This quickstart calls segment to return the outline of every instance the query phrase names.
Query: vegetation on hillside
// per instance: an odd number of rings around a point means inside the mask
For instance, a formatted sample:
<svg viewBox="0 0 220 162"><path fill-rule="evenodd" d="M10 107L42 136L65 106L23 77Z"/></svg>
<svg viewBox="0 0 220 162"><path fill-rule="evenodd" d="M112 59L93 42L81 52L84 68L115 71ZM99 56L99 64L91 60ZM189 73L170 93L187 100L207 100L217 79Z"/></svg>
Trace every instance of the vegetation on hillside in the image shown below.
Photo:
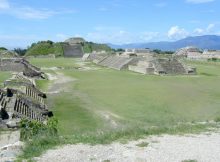
<svg viewBox="0 0 220 162"><path fill-rule="evenodd" d="M63 46L63 42L58 42L56 43L49 40L47 41L40 41L36 43L34 43L29 47L28 48L26 52L26 56L36 56L43 55L54 54L57 56L62 56L64 55ZM105 44L99 44L91 42L83 42L81 44L83 48L84 53L90 53L94 51L105 51L109 52L113 50L108 46ZM20 49L16 50L20 53L21 53Z"/></svg>
<svg viewBox="0 0 220 162"><path fill-rule="evenodd" d="M0 50L6 50L8 49L4 47L0 47Z"/></svg>
<svg viewBox="0 0 220 162"><path fill-rule="evenodd" d="M33 43L27 50L26 55L29 56L35 56L42 55L55 54L57 56L63 56L63 51L62 44L58 42L59 43L55 43L49 40L47 41L40 41L36 43Z"/></svg>
<svg viewBox="0 0 220 162"><path fill-rule="evenodd" d="M113 50L107 45L105 44L99 44L91 42L86 42L81 45L83 45L83 49L84 53L90 53L94 51L100 52L101 51L105 51L109 52Z"/></svg>
<svg viewBox="0 0 220 162"><path fill-rule="evenodd" d="M20 56L24 56L27 51L27 49L18 48L14 48L13 52L14 51L15 52Z"/></svg>

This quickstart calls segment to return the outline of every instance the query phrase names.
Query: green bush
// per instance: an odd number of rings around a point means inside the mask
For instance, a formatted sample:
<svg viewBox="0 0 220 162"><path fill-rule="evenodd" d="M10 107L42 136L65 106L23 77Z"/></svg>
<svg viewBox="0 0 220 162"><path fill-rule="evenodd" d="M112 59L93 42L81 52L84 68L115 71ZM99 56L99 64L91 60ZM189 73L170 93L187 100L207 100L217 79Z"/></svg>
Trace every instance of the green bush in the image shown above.
<svg viewBox="0 0 220 162"><path fill-rule="evenodd" d="M33 43L27 50L26 55L29 56L35 56L42 55L55 54L57 56L63 56L63 51L62 44L60 43L55 43L51 41L47 40L49 41L41 41L37 43Z"/></svg>
<svg viewBox="0 0 220 162"><path fill-rule="evenodd" d="M58 121L57 119L53 117L54 118L49 118L46 124L34 120L32 121L26 119L22 119L20 123L21 130L20 133L20 137L22 141L29 140L30 140L36 136L57 136L57 129Z"/></svg>
<svg viewBox="0 0 220 162"><path fill-rule="evenodd" d="M216 122L220 122L220 117L217 117L213 120Z"/></svg>
<svg viewBox="0 0 220 162"><path fill-rule="evenodd" d="M94 51L100 52L101 51L105 51L109 52L113 50L107 45L105 44L99 44L91 42L86 42L82 44L84 52L85 53L90 53Z"/></svg>
<svg viewBox="0 0 220 162"><path fill-rule="evenodd" d="M20 139L21 141L25 141L25 146L23 150L23 153L18 157L17 161L23 161L23 159L31 160L32 157L34 157L38 156L44 152L44 151L54 147L55 146L61 143L60 138L59 138L57 129L58 121L57 119L53 117L48 119L47 123L44 123L36 121L31 121L23 118L20 124L21 128L20 133Z"/></svg>

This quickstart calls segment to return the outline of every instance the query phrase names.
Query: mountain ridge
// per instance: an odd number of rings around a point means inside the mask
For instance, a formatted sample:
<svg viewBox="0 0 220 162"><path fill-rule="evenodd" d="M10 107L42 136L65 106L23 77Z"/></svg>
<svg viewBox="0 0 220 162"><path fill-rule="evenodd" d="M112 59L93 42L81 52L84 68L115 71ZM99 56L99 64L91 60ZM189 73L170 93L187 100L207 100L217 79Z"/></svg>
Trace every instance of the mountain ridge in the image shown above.
<svg viewBox="0 0 220 162"><path fill-rule="evenodd" d="M124 44L120 45L108 44L111 48L123 48L121 49L130 48L144 48L157 49L169 51L174 51L180 48L182 48L188 46L193 46L197 47L201 49L220 50L220 36L216 35L205 35L201 36L192 36L179 40L171 42L167 41L154 42L144 43L138 43Z"/></svg>

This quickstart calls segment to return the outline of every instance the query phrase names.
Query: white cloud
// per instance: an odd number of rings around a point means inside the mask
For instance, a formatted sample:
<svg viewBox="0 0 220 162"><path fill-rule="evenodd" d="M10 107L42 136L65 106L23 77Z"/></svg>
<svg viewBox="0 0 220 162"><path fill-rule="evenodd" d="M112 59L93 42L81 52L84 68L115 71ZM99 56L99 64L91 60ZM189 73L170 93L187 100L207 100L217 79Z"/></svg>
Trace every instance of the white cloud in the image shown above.
<svg viewBox="0 0 220 162"><path fill-rule="evenodd" d="M13 4L13 5L8 2L10 1L4 0L0 0L0 14L4 14L11 15L18 18L23 19L46 19L53 16L60 14L72 13L76 12L73 10L62 10L58 11L47 9L37 9L27 6L20 6Z"/></svg>
<svg viewBox="0 0 220 162"><path fill-rule="evenodd" d="M200 28L197 28L192 32L196 35L201 35L205 34L206 31L205 30Z"/></svg>
<svg viewBox="0 0 220 162"><path fill-rule="evenodd" d="M212 2L216 0L186 0L187 3L197 4L206 3Z"/></svg>
<svg viewBox="0 0 220 162"><path fill-rule="evenodd" d="M142 42L146 42L153 41L160 36L158 32L144 32L134 33L124 30L123 28L111 26L106 27L104 26L99 26L94 28L95 31L89 33L84 36L86 40L91 41L102 43L107 43L122 44L133 43Z"/></svg>
<svg viewBox="0 0 220 162"><path fill-rule="evenodd" d="M10 6L7 0L0 0L0 10L5 9L9 9L10 7Z"/></svg>
<svg viewBox="0 0 220 162"><path fill-rule="evenodd" d="M188 36L190 34L183 28L178 27L180 26L173 26L173 28L172 26L168 32L168 34L167 34L169 39L175 40L184 38Z"/></svg>
<svg viewBox="0 0 220 162"><path fill-rule="evenodd" d="M32 7L24 7L22 8L18 8L12 12L13 15L19 18L24 19L46 19L57 14L57 12L45 9L45 10L30 8Z"/></svg>
<svg viewBox="0 0 220 162"><path fill-rule="evenodd" d="M202 29L203 28L197 28L193 31L192 35L201 35L212 34L216 34L216 31L215 33L214 29L216 26L216 24L209 24L206 28Z"/></svg>
<svg viewBox="0 0 220 162"><path fill-rule="evenodd" d="M206 32L211 32L215 26L215 24L209 24L206 30L208 31Z"/></svg>

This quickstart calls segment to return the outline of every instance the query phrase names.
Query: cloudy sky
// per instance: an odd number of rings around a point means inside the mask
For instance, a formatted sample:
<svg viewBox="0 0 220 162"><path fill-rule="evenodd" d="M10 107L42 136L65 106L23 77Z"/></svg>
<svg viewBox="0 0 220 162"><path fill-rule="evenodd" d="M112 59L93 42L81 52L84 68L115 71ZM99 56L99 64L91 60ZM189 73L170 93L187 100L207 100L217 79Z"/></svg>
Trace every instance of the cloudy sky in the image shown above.
<svg viewBox="0 0 220 162"><path fill-rule="evenodd" d="M118 44L159 41L172 41L191 36L213 34L220 35L220 0L0 0L0 46L11 47L25 47L36 41L45 40L62 41L69 37L80 36L89 41Z"/></svg>

